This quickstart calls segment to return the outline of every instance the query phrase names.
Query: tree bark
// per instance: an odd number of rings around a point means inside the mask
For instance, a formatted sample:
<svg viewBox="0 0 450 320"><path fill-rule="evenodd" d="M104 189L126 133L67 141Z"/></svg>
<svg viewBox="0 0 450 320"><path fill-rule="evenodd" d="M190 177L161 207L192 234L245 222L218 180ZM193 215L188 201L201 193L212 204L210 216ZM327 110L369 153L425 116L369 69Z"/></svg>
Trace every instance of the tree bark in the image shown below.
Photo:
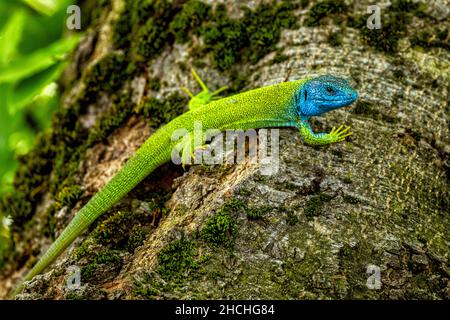
<svg viewBox="0 0 450 320"><path fill-rule="evenodd" d="M264 55L252 57L254 41L247 33L247 42L236 47L243 55L225 67L219 55L245 36L240 28L240 38L215 39L212 45L190 16L190 31L178 34L172 21L195 2L170 2L171 13L159 18L157 9L145 4L127 8L125 2L116 0L99 8L61 81L64 89L62 103L64 110L77 110L75 120L81 141L91 139L85 148L69 145L80 154L74 170L55 164L29 222L15 232L14 260L1 270L0 296L4 296L44 251L86 201L107 182L155 129L187 108L187 100L180 88L186 85L192 92L199 90L189 70L192 65L212 90L228 84L232 89L227 94L308 76L329 73L349 78L361 96L356 104L313 120L314 131L327 131L342 124L351 126L353 134L346 142L319 148L304 145L295 129L280 129L279 171L271 176L262 175L260 165L247 162L230 165L193 165L185 171L179 166L168 164L157 170L80 237L47 271L28 283L19 299L159 299L163 298L212 299L410 299L448 299L450 295L449 268L449 196L448 173L449 137L449 22L443 18L438 2L431 2L403 13L400 0L385 10L378 38L365 29L368 0L336 7L302 0L291 12L297 24L282 27L273 47L264 46ZM261 1L226 2L226 12L233 21L246 18L242 4L254 12L253 21L261 18L261 28L275 28L264 23ZM146 10L155 10L141 22L154 24L141 39L135 25L128 29L119 24L125 14L145 16ZM219 0L203 18L203 27L215 22ZM388 39L396 26L392 19L402 20L405 28L396 39ZM66 283L78 269L82 278L79 286ZM164 26L173 31L164 36L151 36L150 31L163 33ZM70 148L59 135L58 145ZM61 123L55 121L52 130L56 132ZM80 188L73 201L74 185ZM434 33L439 41L425 35ZM58 185L51 190L52 181Z"/></svg>

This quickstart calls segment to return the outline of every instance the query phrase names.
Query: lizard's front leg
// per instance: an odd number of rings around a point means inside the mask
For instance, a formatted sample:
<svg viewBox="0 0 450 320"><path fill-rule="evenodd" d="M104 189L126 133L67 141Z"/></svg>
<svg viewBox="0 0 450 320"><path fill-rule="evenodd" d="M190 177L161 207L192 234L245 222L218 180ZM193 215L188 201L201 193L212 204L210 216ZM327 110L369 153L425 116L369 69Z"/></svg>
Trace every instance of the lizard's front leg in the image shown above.
<svg viewBox="0 0 450 320"><path fill-rule="evenodd" d="M189 102L189 109L194 110L202 107L212 101L217 99L219 97L218 94L228 88L227 86L222 87L217 90L211 93L208 88L197 74L194 69L191 69L192 74L199 84L202 89L202 91L196 95L195 95L185 87L182 87L182 90L191 98Z"/></svg>
<svg viewBox="0 0 450 320"><path fill-rule="evenodd" d="M308 121L302 120L299 125L300 134L306 143L312 145L324 145L344 141L346 137L352 135L352 132L349 132L350 128L343 125L336 129L334 127L330 133L314 133Z"/></svg>

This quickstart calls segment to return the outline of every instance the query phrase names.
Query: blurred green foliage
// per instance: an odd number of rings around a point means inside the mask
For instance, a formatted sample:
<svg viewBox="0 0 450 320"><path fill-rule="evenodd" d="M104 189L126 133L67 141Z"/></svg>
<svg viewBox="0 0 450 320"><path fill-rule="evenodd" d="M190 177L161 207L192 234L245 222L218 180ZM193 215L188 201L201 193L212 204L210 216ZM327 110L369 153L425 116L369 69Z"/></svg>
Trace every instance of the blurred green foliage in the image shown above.
<svg viewBox="0 0 450 320"><path fill-rule="evenodd" d="M55 83L65 66L65 57L78 43L80 36L75 34L67 35L66 20L69 16L66 12L67 8L73 1L67 0L0 0L0 196L6 192L14 192L12 185L13 176L17 166L16 158L20 155L27 153L33 145L36 133L49 127L51 115L58 105L58 87ZM9 241L7 212L0 212L0 253L7 247Z"/></svg>

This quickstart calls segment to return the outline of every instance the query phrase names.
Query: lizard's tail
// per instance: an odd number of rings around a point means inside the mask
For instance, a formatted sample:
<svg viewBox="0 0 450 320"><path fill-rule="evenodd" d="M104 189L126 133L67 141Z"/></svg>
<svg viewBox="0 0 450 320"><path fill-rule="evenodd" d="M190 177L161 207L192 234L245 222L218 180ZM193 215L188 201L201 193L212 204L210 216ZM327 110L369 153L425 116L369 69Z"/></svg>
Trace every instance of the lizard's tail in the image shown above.
<svg viewBox="0 0 450 320"><path fill-rule="evenodd" d="M156 137L156 131L153 136L149 138L135 154L113 178L96 194L89 201L78 213L36 264L22 280L13 292L11 297L13 297L22 290L24 282L30 280L36 275L40 273L60 255L82 232L102 214L109 209L118 201L130 191L149 174L158 167L170 159L166 142L160 137Z"/></svg>

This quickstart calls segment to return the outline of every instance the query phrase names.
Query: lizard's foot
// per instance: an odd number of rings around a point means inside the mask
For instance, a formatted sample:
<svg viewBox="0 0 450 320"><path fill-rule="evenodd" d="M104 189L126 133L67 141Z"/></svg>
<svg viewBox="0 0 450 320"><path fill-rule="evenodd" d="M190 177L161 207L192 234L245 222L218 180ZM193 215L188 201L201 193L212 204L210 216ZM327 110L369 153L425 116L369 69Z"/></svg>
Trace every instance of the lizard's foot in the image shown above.
<svg viewBox="0 0 450 320"><path fill-rule="evenodd" d="M203 151L207 149L209 145L203 145L195 148L191 148L183 149L181 159L181 163L184 170L186 165L199 164L203 164L202 158L202 154L198 155L201 158L197 158L198 150L199 151Z"/></svg>
<svg viewBox="0 0 450 320"><path fill-rule="evenodd" d="M350 127L345 127L342 125L336 129L334 126L330 133L314 133L310 126L308 122L304 122L300 124L300 134L306 143L312 145L325 145L334 143L344 141L346 137L352 135L352 132L349 133Z"/></svg>
<svg viewBox="0 0 450 320"><path fill-rule="evenodd" d="M208 88L198 75L194 69L191 69L192 74L199 84L202 89L202 91L195 96L190 90L185 87L182 87L182 90L191 98L189 102L189 110L193 110L203 106L214 100L221 98L217 95L228 88L228 86L224 86L213 92L210 92Z"/></svg>
<svg viewBox="0 0 450 320"><path fill-rule="evenodd" d="M342 125L336 129L334 126L329 134L328 132L328 135L332 141L333 142L341 142L345 140L345 138L353 134L353 133L349 131L351 127Z"/></svg>
<svg viewBox="0 0 450 320"><path fill-rule="evenodd" d="M181 150L181 158L180 158L183 169L185 169L186 165L198 164L202 164L203 159L203 155L198 153L198 151L204 150L208 148L208 144L205 144L205 139L202 132L199 132L198 135L202 135L201 141L196 141L194 137L195 135L194 133L186 134L182 139L177 149L178 155Z"/></svg>

